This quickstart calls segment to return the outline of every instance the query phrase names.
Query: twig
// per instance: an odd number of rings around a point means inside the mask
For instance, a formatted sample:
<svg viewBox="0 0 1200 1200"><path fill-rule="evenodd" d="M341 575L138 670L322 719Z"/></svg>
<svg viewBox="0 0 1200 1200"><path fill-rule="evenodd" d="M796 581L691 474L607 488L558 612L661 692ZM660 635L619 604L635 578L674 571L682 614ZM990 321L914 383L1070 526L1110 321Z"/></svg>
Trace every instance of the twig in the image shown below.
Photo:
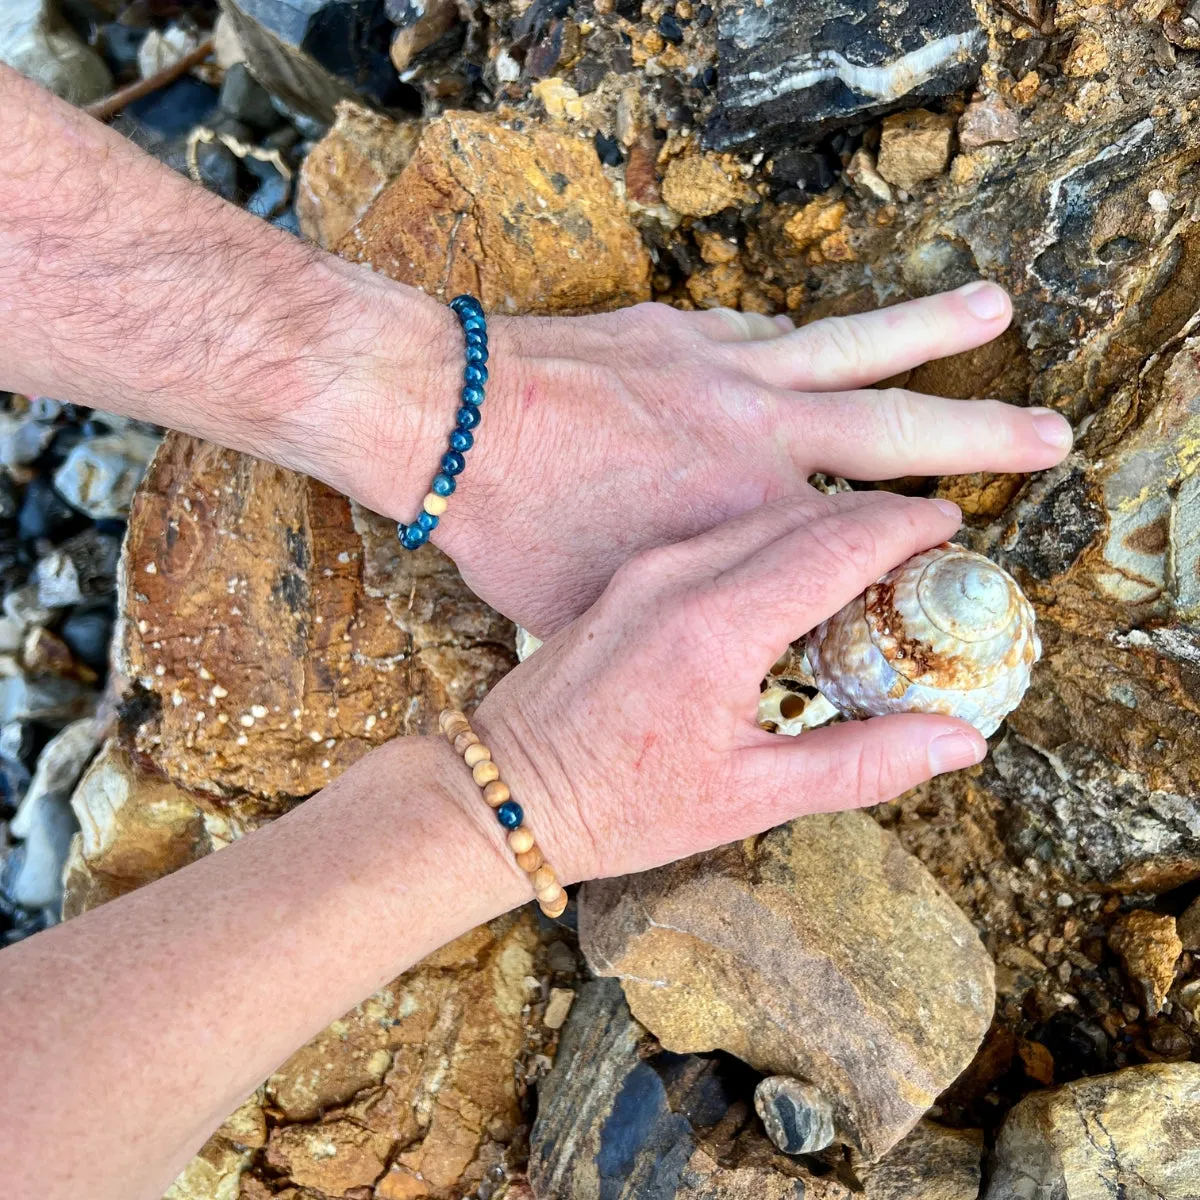
<svg viewBox="0 0 1200 1200"><path fill-rule="evenodd" d="M204 61L214 50L214 41L210 38L178 61L145 78L122 88L105 98L85 107L84 112L101 121L107 120L132 103L168 85L192 68Z"/></svg>

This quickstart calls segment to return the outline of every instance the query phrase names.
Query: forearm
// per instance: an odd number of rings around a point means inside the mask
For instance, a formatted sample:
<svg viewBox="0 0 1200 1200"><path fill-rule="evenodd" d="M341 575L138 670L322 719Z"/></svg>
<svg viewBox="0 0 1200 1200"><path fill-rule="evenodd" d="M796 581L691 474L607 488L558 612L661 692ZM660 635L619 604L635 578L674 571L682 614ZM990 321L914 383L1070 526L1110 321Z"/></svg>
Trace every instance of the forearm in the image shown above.
<svg viewBox="0 0 1200 1200"><path fill-rule="evenodd" d="M403 970L467 929L529 899L529 891L461 760L441 739L408 737L379 750L294 812L248 838L178 873L0 954L0 1009L6 1029L19 1031L0 1053L0 1157L10 1192L49 1200L86 1193L97 1200L155 1198L228 1113L302 1043ZM296 986L279 989L281 974Z"/></svg>
<svg viewBox="0 0 1200 1200"><path fill-rule="evenodd" d="M421 411L442 353L461 355L451 314L421 294L349 265L228 205L150 158L124 139L0 65L0 313L0 387L61 398L163 424L300 469L354 493L356 465L366 454L387 456L394 495L358 498L403 511L420 501L453 411L453 393L431 417Z"/></svg>

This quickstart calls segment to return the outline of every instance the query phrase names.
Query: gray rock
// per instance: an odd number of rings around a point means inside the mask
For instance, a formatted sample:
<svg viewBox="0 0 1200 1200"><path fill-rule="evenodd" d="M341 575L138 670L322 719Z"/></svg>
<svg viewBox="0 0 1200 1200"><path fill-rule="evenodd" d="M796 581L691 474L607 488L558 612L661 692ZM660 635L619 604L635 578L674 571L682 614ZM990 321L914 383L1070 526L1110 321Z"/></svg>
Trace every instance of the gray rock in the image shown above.
<svg viewBox="0 0 1200 1200"><path fill-rule="evenodd" d="M91 713L95 709L96 695L78 682L63 677L48 675L32 679L19 675L0 677L0 722L21 721L37 721L56 727Z"/></svg>
<svg viewBox="0 0 1200 1200"><path fill-rule="evenodd" d="M130 427L119 432L91 439L76 446L56 473L54 483L59 493L76 509L96 519L108 517L125 518L134 492L161 439Z"/></svg>
<svg viewBox="0 0 1200 1200"><path fill-rule="evenodd" d="M251 74L245 63L237 63L227 70L220 91L220 105L223 112L234 119L242 122L261 133L269 132L277 127L282 119L272 103L269 93Z"/></svg>
<svg viewBox="0 0 1200 1200"><path fill-rule="evenodd" d="M99 745L97 721L89 718L69 725L47 744L40 757L32 781L11 826L11 833L22 841L15 869L6 872L6 893L14 903L28 909L57 908L62 896L62 873L72 838L78 827L69 801L76 782Z"/></svg>
<svg viewBox="0 0 1200 1200"><path fill-rule="evenodd" d="M0 412L0 466L9 467L33 463L47 447L54 436L55 430L52 425L43 423L28 415Z"/></svg>
<svg viewBox="0 0 1200 1200"><path fill-rule="evenodd" d="M755 1089L755 1107L772 1142L788 1155L814 1153L830 1146L835 1138L833 1107L828 1097L814 1085L786 1076L772 1076L761 1081Z"/></svg>
<svg viewBox="0 0 1200 1200"><path fill-rule="evenodd" d="M798 0L757 5L740 0L725 0L718 11L719 105L704 134L708 145L715 148L765 149L814 139L833 130L963 89L976 79L987 49L987 36L969 0L915 0L901 7L876 0L854 0L840 5L824 0L801 4Z"/></svg>
<svg viewBox="0 0 1200 1200"><path fill-rule="evenodd" d="M1193 1200L1200 1192L1200 1063L1174 1063L1134 1067L1109 1075L1082 1079L1060 1088L1029 1095L1009 1113L995 1145L986 1200L1104 1200L1115 1196L1130 1200Z"/></svg>
<svg viewBox="0 0 1200 1200"><path fill-rule="evenodd" d="M23 632L31 626L45 626L51 619L54 613L41 602L37 583L30 583L25 586L10 593L4 597L2 604L4 615Z"/></svg>
<svg viewBox="0 0 1200 1200"><path fill-rule="evenodd" d="M78 572L69 554L60 549L53 551L38 562L34 574L39 604L47 609L69 607L78 603L83 599Z"/></svg>
<svg viewBox="0 0 1200 1200"><path fill-rule="evenodd" d="M981 1183L981 1163L984 1149L982 1131L950 1129L923 1119L908 1136L876 1164L853 1162L854 1170L864 1188L858 1200L978 1200Z"/></svg>
<svg viewBox="0 0 1200 1200"><path fill-rule="evenodd" d="M0 20L0 60L72 104L83 105L99 99L112 90L112 77L103 60L80 40L71 28L60 18L48 0L6 0Z"/></svg>

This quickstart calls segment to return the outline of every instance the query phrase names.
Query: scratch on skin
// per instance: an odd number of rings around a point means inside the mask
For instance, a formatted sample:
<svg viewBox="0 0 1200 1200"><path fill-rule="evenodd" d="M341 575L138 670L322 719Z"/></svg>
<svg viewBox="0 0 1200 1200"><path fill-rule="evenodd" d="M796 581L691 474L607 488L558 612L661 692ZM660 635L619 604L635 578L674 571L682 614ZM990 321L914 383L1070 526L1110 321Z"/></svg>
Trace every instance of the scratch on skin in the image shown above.
<svg viewBox="0 0 1200 1200"><path fill-rule="evenodd" d="M643 739L642 747L634 763L634 772L639 774L646 756L657 740L658 735L652 731L646 733Z"/></svg>

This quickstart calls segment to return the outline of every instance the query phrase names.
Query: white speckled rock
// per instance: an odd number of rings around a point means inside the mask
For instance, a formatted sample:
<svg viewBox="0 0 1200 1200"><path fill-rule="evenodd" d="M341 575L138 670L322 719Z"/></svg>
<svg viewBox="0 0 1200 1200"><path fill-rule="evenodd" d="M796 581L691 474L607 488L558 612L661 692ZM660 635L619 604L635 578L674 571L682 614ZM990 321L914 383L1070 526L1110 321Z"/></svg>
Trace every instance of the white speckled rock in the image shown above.
<svg viewBox="0 0 1200 1200"><path fill-rule="evenodd" d="M806 650L816 684L827 699L847 716L866 717L902 712L940 713L963 718L989 737L1021 699L1029 684L1031 668L1041 655L1032 608L1011 575L982 555L945 543L912 558L888 574L809 635Z"/></svg>

